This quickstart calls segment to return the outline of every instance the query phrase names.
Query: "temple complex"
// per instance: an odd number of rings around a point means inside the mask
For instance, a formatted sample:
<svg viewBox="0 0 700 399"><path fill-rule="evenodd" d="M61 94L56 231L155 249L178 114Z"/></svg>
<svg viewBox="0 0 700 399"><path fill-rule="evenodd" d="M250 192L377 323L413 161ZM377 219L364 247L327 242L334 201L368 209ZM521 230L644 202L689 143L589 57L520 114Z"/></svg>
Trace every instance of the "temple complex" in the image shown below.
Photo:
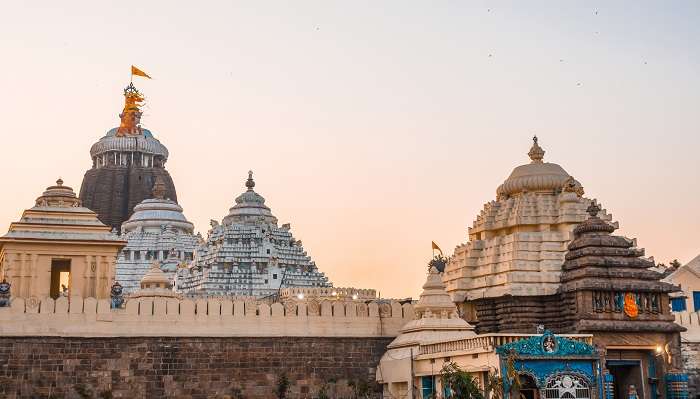
<svg viewBox="0 0 700 399"><path fill-rule="evenodd" d="M550 296L558 291L567 244L571 241L573 228L587 218L586 210L591 201L583 196L584 192L581 184L557 164L543 162L545 152L539 145L536 136L529 152L530 163L516 167L504 183L497 188L497 199L486 204L469 231L469 241L456 247L454 253L445 269L444 278L448 291L468 321L474 322L479 318L476 313L488 314L496 312L509 313L509 308L514 306L527 309L514 327L523 332L532 332L539 320L551 312ZM602 216L606 221L612 218L603 212Z"/></svg>
<svg viewBox="0 0 700 399"><path fill-rule="evenodd" d="M142 201L150 197L156 179L161 178L164 185L164 197L177 203L177 196L172 179L164 167L168 157L168 149L157 140L149 130L141 127L140 122L142 114L140 107L145 97L131 84L124 90L125 106L120 115L121 122L119 127L109 130L105 136L92 146L90 153L92 160L92 167L85 174L79 194L84 206L95 211L102 222L119 230L132 213L134 207Z"/></svg>
<svg viewBox="0 0 700 399"><path fill-rule="evenodd" d="M71 187L63 185L63 180L58 179L55 185L48 187L36 201L33 207L24 211L20 220L11 224L8 233L0 238L0 276L12 286L13 295L26 298L36 305L44 298L79 296L99 298L109 298L110 287L114 279L115 262L118 251L127 243L99 221L95 212L82 206Z"/></svg>
<svg viewBox="0 0 700 399"><path fill-rule="evenodd" d="M165 198L166 188L161 177L156 177L152 197L143 201L134 207L134 211L130 218L122 224L122 237L128 240L127 246L122 250L117 261L116 270L116 279L123 287L125 293L133 292L139 288L139 283L144 275L150 270L153 262L157 261L173 285L175 273L179 267L183 267L193 260L194 254L199 238L193 234L194 226L185 218L182 208L174 201Z"/></svg>
<svg viewBox="0 0 700 399"><path fill-rule="evenodd" d="M235 199L236 204L231 208L220 224L214 220L205 243L197 248L196 258L190 267L178 269L176 289L188 295L262 297L277 294L282 287L331 287L332 285L307 254L300 240L295 240L290 231L290 224L284 224L280 227L276 218L265 204L265 199L254 191L255 183L250 171L245 185L248 189Z"/></svg>

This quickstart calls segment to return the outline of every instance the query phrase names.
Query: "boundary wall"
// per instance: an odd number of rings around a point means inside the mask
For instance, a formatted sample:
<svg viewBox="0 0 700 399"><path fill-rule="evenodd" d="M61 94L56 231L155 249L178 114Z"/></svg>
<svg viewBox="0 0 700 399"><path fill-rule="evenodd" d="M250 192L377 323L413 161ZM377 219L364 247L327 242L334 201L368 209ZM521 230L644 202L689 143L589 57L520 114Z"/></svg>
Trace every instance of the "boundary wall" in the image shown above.
<svg viewBox="0 0 700 399"><path fill-rule="evenodd" d="M211 299L141 298L128 299L123 309L111 309L109 300L73 296L69 298L62 297L56 300L49 298L13 298L10 307L0 308L0 336L122 337L154 336L161 337L389 337L395 337L406 323L413 319L413 306L408 303L402 304L396 301L346 302L341 301L297 302L275 303L271 305L251 301Z"/></svg>
<svg viewBox="0 0 700 399"><path fill-rule="evenodd" d="M676 323L686 328L688 330L681 333L681 355L684 368L689 378L688 385L690 397L697 397L700 393L700 313L687 311L685 312L674 312Z"/></svg>

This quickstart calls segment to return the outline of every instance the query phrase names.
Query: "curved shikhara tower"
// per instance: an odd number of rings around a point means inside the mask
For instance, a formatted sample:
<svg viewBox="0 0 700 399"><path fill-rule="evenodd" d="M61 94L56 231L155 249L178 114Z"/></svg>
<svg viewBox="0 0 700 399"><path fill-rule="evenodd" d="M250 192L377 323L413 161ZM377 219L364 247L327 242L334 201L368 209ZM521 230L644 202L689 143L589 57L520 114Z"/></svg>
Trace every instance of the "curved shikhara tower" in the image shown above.
<svg viewBox="0 0 700 399"><path fill-rule="evenodd" d="M538 319L538 312L547 312L547 301L555 300L560 281L567 245L573 238L573 228L588 218L586 211L592 200L583 197L584 192L581 184L557 164L543 162L544 153L535 136L533 145L528 154L532 162L515 168L505 182L498 187L496 200L486 204L468 231L469 237L467 242L456 247L454 254L447 266L443 278L447 286L447 290L455 302L461 303L467 320L484 322L515 305L529 307L534 320ZM611 220L603 211L600 215L606 220Z"/></svg>
<svg viewBox="0 0 700 399"><path fill-rule="evenodd" d="M166 147L157 140L149 130L140 126L142 94L131 84L124 90L125 106L120 115L121 122L119 127L111 129L97 142L91 147L92 168L85 173L80 192L84 206L96 212L103 223L119 230L132 213L135 206L145 199L150 197L156 179L161 179L165 187L165 197L177 203L177 197L172 178L164 167L169 155Z"/></svg>
<svg viewBox="0 0 700 399"><path fill-rule="evenodd" d="M250 172L246 184L247 190L236 198L235 203L221 224L212 220L212 227L205 243L197 248L195 259L192 266L178 270L176 277L176 286L177 290L190 296L218 296L263 297L278 293L280 288L293 287L332 287L327 277L321 273L304 249L301 242L292 236L289 224L280 225L261 195L254 191L255 183Z"/></svg>

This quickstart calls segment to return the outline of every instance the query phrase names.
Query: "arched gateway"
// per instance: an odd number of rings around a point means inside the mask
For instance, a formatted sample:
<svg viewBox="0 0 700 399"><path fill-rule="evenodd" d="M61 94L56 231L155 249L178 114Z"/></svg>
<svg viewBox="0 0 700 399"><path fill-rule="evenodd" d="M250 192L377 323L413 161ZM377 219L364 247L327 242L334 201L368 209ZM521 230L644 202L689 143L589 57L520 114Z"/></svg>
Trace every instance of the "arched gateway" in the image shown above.
<svg viewBox="0 0 700 399"><path fill-rule="evenodd" d="M500 361L501 373L504 377L504 391L508 397L512 397L516 376L520 379L520 397L531 399L600 399L605 397L602 390L600 355L594 346L582 340L560 337L547 331L542 335L536 336L502 345L497 350Z"/></svg>

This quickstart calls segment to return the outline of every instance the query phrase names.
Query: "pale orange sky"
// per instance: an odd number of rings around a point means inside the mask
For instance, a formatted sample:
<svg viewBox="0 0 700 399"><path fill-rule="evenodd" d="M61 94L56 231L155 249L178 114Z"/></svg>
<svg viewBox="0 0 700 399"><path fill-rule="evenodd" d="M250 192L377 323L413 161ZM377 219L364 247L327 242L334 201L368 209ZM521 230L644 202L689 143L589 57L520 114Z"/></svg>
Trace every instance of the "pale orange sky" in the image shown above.
<svg viewBox="0 0 700 399"><path fill-rule="evenodd" d="M78 191L84 171L90 167L89 146L117 124L130 64L138 65L155 79L134 81L149 100L142 123L171 150L168 165L187 217L206 235L210 219L221 219L241 191L248 169L255 170L256 188L282 223L291 221L293 233L335 285L374 288L391 297L417 296L424 279L432 239L448 253L466 238L467 227L514 167L526 162L533 132L539 136L548 161L558 163L583 184L588 197L597 198L621 225L621 233L634 238L658 261L689 260L698 254L700 171L698 127L700 95L699 4L695 2L588 2L573 6L557 2L331 2L190 2L154 1L106 6L95 2L55 2L7 3L0 14L1 162L4 193L0 198L0 229L5 230L58 175Z"/></svg>

